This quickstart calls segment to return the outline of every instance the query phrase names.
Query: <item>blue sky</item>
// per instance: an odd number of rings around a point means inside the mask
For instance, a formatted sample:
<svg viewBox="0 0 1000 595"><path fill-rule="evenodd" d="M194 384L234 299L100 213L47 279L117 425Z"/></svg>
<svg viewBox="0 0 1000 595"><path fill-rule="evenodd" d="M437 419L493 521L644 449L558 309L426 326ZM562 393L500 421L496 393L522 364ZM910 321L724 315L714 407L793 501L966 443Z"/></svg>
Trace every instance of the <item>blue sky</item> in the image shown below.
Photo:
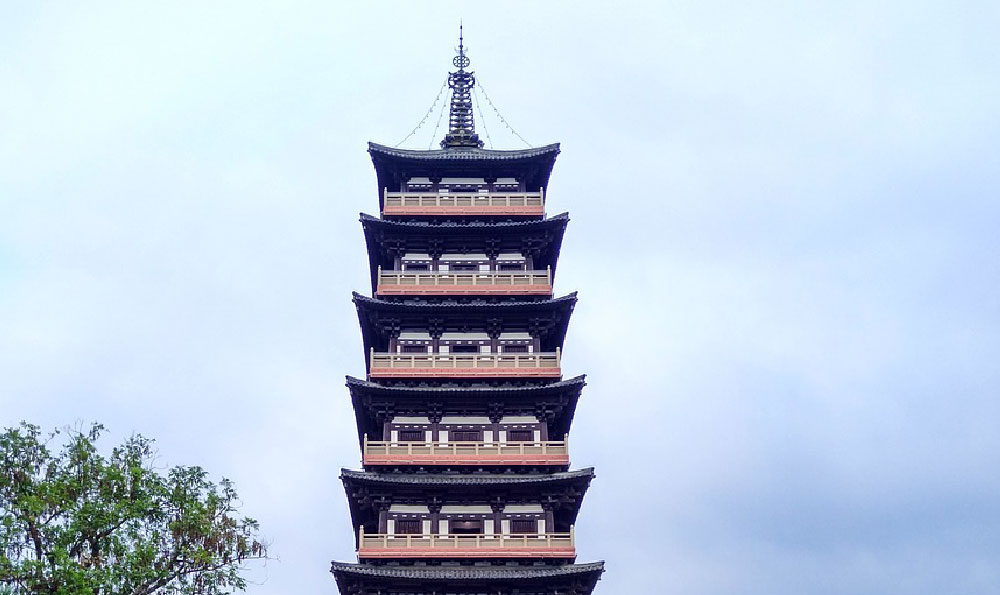
<svg viewBox="0 0 1000 595"><path fill-rule="evenodd" d="M1000 592L1000 333L998 227L1000 220L1000 46L995 31L1000 9L988 2L665 3L215 3L7 4L0 12L0 423L28 420L47 426L102 420L116 441L135 431L157 438L163 464L198 464L236 481L247 513L259 518L280 560L253 570L252 594L334 593L329 560L354 558L346 502L336 475L359 459L344 374L363 374L363 353L349 291L369 288L358 211L377 211L375 182L365 142L397 143L424 115L450 65L458 19L463 18L473 69L504 116L532 143L563 142L549 191L549 211L572 213L556 290L581 292L564 356L567 373L589 375L573 430L573 465L598 467L578 525L580 560L608 560L598 592L916 594ZM519 144L489 112L482 119L496 147ZM424 149L434 138L431 120L406 145Z"/></svg>

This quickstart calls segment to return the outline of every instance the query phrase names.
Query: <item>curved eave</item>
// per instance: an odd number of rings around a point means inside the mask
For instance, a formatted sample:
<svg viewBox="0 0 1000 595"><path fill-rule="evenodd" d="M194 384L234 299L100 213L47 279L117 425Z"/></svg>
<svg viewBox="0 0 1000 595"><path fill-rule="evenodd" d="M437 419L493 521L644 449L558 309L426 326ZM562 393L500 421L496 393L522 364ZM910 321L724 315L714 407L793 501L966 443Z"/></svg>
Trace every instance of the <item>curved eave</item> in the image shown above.
<svg viewBox="0 0 1000 595"><path fill-rule="evenodd" d="M370 265L373 294L377 288L377 267L383 262L381 244L385 239L402 238L415 235L446 238L462 237L507 238L516 238L547 231L552 234L548 249L538 268L542 269L546 266L551 266L553 279L556 271L561 245L567 225L570 219L568 213L563 213L541 220L492 222L482 221L459 223L448 221L437 224L426 222L403 222L383 219L361 212L360 219L363 228Z"/></svg>
<svg viewBox="0 0 1000 595"><path fill-rule="evenodd" d="M377 275L379 265L384 263L383 270L389 259L385 259L382 244L386 239L403 238L410 236L424 236L438 238L472 237L495 238L518 238L538 233L548 232L552 234L548 246L540 263L536 264L536 268L544 270L546 266L551 266L554 280L563 238L569 219L569 213L561 213L545 219L522 221L502 221L494 223L483 221L475 221L467 223L457 223L450 221L438 224L410 221L392 221L361 213L360 222L365 235L365 244L368 249L368 263L371 270L372 294L376 291L378 283Z"/></svg>
<svg viewBox="0 0 1000 595"><path fill-rule="evenodd" d="M586 383L584 374L577 377L541 385L502 387L416 387L388 386L348 376L346 384L350 392L357 422L359 443L363 446L364 434L378 435L381 430L373 411L366 406L366 397L380 397L391 403L404 404L408 401L425 404L432 401L439 404L446 414L452 410L450 406L454 403L454 410L467 409L466 403L470 401L480 403L487 409L490 402L512 403L517 405L543 402L547 399L554 399L565 396L565 404L559 407L549 427L557 434L564 435L569 432L579 398Z"/></svg>
<svg viewBox="0 0 1000 595"><path fill-rule="evenodd" d="M434 223L423 221L400 221L384 219L364 213L360 213L360 221L367 227L395 230L404 230L413 229L428 233L436 231L443 235L451 235L457 231L474 230L481 230L492 235L506 233L515 234L553 227L564 227L569 220L569 213L561 213L544 219L515 221L478 221L462 222L446 221L439 223Z"/></svg>
<svg viewBox="0 0 1000 595"><path fill-rule="evenodd" d="M484 487L536 486L541 487L556 485L569 485L575 483L585 486L595 477L594 468L589 467L578 470L547 474L447 474L415 473L401 474L360 471L343 468L341 472L341 478L345 485L358 486L362 485L391 487L401 490L409 489L442 488L460 489L464 488L477 489Z"/></svg>
<svg viewBox="0 0 1000 595"><path fill-rule="evenodd" d="M407 585L442 583L435 591L444 592L444 586L485 587L507 585L514 581L523 586L545 584L583 583L588 594L604 572L604 561L580 564L534 567L476 566L390 566L347 563L333 561L330 568L342 593L348 593L348 582L361 583L372 586ZM492 592L498 589L487 589Z"/></svg>
<svg viewBox="0 0 1000 595"><path fill-rule="evenodd" d="M426 150L397 148L369 142L368 151L374 157L394 159L409 163L458 160L467 161L520 161L544 158L554 159L560 151L559 143L523 149L504 150L468 148L461 147L455 148Z"/></svg>
<svg viewBox="0 0 1000 595"><path fill-rule="evenodd" d="M561 306L571 308L577 300L577 292L572 292L564 296L540 301L521 301L491 302L480 300L459 303L445 302L398 302L369 297L356 292L352 292L353 301L358 306L391 312L402 313L410 311L423 311L432 314L457 311L472 312L481 310L485 313L503 314L530 311L547 310Z"/></svg>
<svg viewBox="0 0 1000 595"><path fill-rule="evenodd" d="M415 320L422 322L434 317L442 318L446 321L457 319L486 320L492 317L504 317L514 320L526 321L534 317L546 315L554 319L557 325L550 331L551 338L543 339L543 350L553 350L557 347L562 348L571 315L577 300L576 291L558 298L528 302L521 301L491 302L476 300L459 303L443 301L433 303L418 301L397 302L368 297L354 291L353 300L357 310L363 338L366 369L369 363L368 355L379 339L373 320L383 315L406 324Z"/></svg>
<svg viewBox="0 0 1000 595"><path fill-rule="evenodd" d="M368 149L377 174L381 207L383 189L399 190L403 178L418 176L430 177L454 175L484 177L515 177L526 182L527 191L536 191L546 187L556 158L560 151L558 143L522 150L501 150L466 148L455 148L431 150L400 149L369 142Z"/></svg>
<svg viewBox="0 0 1000 595"><path fill-rule="evenodd" d="M371 494L387 494L394 498L407 497L421 498L430 493L453 497L471 495L473 500L481 499L485 502L495 492L511 495L520 493L522 497L537 498L541 501L543 493L551 494L557 490L562 490L563 505L556 509L557 523L575 524L583 500L590 483L595 476L594 471L592 467L573 471L542 474L437 474L421 472L408 474L392 473L380 473L343 469L340 476L348 499L352 522L356 533L359 526L374 521L370 506L364 506L360 503Z"/></svg>
<svg viewBox="0 0 1000 595"><path fill-rule="evenodd" d="M499 397L510 395L533 393L556 393L563 389L572 388L581 388L586 385L584 374L575 377L546 384L538 385L503 387L423 387L387 386L357 378L351 376L347 376L346 386L350 388L357 387L364 390L385 395L410 395L425 396L431 394L438 395L450 393L465 395L489 395Z"/></svg>

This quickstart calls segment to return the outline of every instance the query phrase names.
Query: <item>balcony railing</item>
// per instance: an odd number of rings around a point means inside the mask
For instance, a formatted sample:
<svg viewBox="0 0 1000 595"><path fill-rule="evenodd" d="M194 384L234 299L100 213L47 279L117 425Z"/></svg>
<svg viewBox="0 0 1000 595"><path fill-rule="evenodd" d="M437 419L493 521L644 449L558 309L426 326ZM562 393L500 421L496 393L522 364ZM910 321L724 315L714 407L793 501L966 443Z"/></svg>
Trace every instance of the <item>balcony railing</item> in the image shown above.
<svg viewBox="0 0 1000 595"><path fill-rule="evenodd" d="M359 531L358 558L570 558L574 558L576 554L573 528L569 533L475 535L459 534L438 535L434 534L365 534L362 526Z"/></svg>
<svg viewBox="0 0 1000 595"><path fill-rule="evenodd" d="M418 354L376 353L373 348L370 353L369 377L376 378L439 377L450 378L529 377L557 378L561 376L561 355L558 347L554 353L535 353L523 354L501 353L438 353Z"/></svg>
<svg viewBox="0 0 1000 595"><path fill-rule="evenodd" d="M365 434L363 453L363 464L368 465L403 464L440 465L569 465L568 441L515 441L433 442L369 441Z"/></svg>
<svg viewBox="0 0 1000 595"><path fill-rule="evenodd" d="M450 193L444 194L429 192L390 192L385 189L383 200L383 215L505 215L538 216L544 215L544 191L529 192Z"/></svg>
<svg viewBox="0 0 1000 595"><path fill-rule="evenodd" d="M551 267L543 271L494 271L472 272L402 271L384 271L379 267L378 272L377 295L548 295L552 295Z"/></svg>

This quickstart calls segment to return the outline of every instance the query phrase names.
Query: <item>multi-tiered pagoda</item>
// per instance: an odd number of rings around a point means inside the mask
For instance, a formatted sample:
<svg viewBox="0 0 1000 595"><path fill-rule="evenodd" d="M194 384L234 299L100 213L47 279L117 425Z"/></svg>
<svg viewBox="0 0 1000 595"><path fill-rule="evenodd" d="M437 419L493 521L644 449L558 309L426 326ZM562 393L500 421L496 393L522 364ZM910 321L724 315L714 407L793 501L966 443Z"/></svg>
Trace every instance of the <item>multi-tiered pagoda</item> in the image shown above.
<svg viewBox="0 0 1000 595"><path fill-rule="evenodd" d="M363 339L368 377L347 379L356 416L364 470L342 470L357 545L358 563L333 562L332 570L342 595L588 595L603 572L603 562L577 564L574 528L584 494L594 476L593 469L569 470L568 433L585 377L564 378L560 356L576 296L553 297L553 281L568 214L545 217L545 193L559 144L524 150L486 150L475 131L471 95L475 80L461 40L448 83L452 91L448 132L438 150L402 150L371 143L369 149L377 175L381 217L361 215L371 269L373 297L354 293Z"/></svg>

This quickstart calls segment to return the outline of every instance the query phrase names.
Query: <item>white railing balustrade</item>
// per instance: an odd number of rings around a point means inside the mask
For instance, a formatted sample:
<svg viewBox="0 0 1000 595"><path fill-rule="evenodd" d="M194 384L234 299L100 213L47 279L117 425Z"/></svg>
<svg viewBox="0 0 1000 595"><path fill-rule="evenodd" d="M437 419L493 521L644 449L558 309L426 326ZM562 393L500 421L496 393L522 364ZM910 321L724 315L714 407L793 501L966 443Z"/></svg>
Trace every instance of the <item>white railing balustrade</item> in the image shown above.
<svg viewBox="0 0 1000 595"><path fill-rule="evenodd" d="M509 456L513 458L528 456L568 456L568 442L564 441L437 441L370 441L366 433L364 437L364 456L382 457L443 456L451 458L458 457L470 457Z"/></svg>
<svg viewBox="0 0 1000 595"><path fill-rule="evenodd" d="M363 526L359 528L360 551L397 550L404 552L410 550L438 551L444 555L456 550L474 551L479 550L500 553L505 551L516 552L520 550L536 551L553 550L568 552L575 549L575 539L573 527L569 533L505 534L484 535L450 534L365 534Z"/></svg>
<svg viewBox="0 0 1000 595"><path fill-rule="evenodd" d="M383 211L397 210L401 209L442 208L515 208L536 207L540 209L544 208L544 191L534 192L490 192L486 193L468 192L451 192L447 193L425 192L391 192L385 189L383 199Z"/></svg>
<svg viewBox="0 0 1000 595"><path fill-rule="evenodd" d="M482 370L497 369L556 369L560 367L561 359L560 348L553 352L520 354L522 353L438 353L416 354L377 352L372 349L370 353L370 369L437 369L441 370L456 369Z"/></svg>
<svg viewBox="0 0 1000 595"><path fill-rule="evenodd" d="M525 286L538 286L551 287L551 267L542 271L493 271L471 272L433 271L384 271L378 267L378 287L387 289L411 287L421 288L426 287L478 287L486 289L493 287L499 288Z"/></svg>

